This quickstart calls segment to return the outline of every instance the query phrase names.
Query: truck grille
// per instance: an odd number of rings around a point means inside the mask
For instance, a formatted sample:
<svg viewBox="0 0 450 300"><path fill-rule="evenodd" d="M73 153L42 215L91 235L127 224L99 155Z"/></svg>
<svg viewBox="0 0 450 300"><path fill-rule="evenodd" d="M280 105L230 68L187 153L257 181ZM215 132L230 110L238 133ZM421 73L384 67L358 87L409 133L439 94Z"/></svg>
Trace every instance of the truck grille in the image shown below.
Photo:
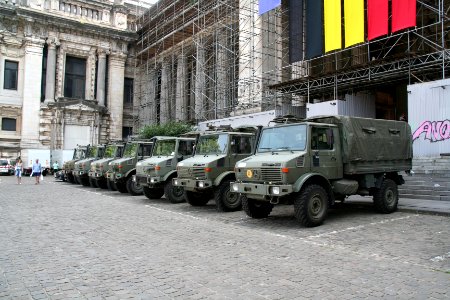
<svg viewBox="0 0 450 300"><path fill-rule="evenodd" d="M206 177L205 173L204 168L192 168L192 174L194 178L199 179L206 179Z"/></svg>
<svg viewBox="0 0 450 300"><path fill-rule="evenodd" d="M180 167L177 171L177 177L180 178L188 178L189 176L189 169L184 167Z"/></svg>
<svg viewBox="0 0 450 300"><path fill-rule="evenodd" d="M282 181L282 177L281 170L278 168L262 168L261 171L262 180L267 181L279 182Z"/></svg>

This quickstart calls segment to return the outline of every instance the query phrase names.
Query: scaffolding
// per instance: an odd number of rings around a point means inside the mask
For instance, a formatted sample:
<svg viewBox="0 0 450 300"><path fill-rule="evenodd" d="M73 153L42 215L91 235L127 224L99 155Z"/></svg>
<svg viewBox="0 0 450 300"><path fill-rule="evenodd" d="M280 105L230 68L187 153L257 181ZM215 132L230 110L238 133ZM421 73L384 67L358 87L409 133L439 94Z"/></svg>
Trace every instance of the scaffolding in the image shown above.
<svg viewBox="0 0 450 300"><path fill-rule="evenodd" d="M258 13L258 0L160 0L136 20L139 37L136 46L134 120L136 128L152 123L162 123L172 120L197 122L247 113L276 109L280 114L292 114L303 117L305 113L305 105L309 102L343 98L345 94L358 92L390 83L404 82L408 84L449 77L450 63L450 24L449 20L450 0L437 0L417 1L417 26L373 41L329 53L313 59L289 63L289 0L283 0L281 6L262 15Z"/></svg>

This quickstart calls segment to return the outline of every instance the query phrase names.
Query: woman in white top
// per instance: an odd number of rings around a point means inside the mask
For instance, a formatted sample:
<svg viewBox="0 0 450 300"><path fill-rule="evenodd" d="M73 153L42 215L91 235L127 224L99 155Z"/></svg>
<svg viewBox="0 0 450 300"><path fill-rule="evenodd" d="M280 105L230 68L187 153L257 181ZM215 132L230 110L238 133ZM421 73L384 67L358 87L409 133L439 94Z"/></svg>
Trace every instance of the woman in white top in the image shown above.
<svg viewBox="0 0 450 300"><path fill-rule="evenodd" d="M21 159L19 158L16 163L15 168L15 175L17 178L17 184L21 184L21 180L23 169L23 164Z"/></svg>

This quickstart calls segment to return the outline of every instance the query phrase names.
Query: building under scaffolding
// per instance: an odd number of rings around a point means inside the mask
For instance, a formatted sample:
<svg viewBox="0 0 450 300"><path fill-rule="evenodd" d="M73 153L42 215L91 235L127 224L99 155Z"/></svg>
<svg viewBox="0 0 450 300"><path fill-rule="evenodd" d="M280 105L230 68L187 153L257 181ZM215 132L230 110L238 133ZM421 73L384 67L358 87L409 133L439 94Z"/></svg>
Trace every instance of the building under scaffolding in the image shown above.
<svg viewBox="0 0 450 300"><path fill-rule="evenodd" d="M262 15L258 14L258 0L161 0L144 13L137 21L139 36L136 47L136 64L134 113L136 117L134 127L138 128L145 124L175 120L196 122L248 113L275 109L281 113L292 113L305 116L307 104L336 99L346 99L346 95L373 99L377 104L376 117L391 119L398 117L399 112L406 109L407 98L406 85L414 83L445 78L449 77L450 52L449 48L450 32L449 12L450 0L417 1L417 27L408 29L308 60L304 59L295 62L289 61L290 43L290 12L297 1L283 0L280 6ZM299 32L304 40L306 32ZM304 4L302 14L308 9Z"/></svg>

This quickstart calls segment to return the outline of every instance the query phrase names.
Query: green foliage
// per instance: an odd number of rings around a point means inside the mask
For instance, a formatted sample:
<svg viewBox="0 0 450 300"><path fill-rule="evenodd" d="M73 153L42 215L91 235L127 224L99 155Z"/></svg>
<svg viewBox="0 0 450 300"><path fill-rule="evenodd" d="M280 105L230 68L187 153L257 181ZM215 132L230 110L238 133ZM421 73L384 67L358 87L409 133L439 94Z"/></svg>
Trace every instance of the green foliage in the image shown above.
<svg viewBox="0 0 450 300"><path fill-rule="evenodd" d="M175 136L175 137L193 130L193 128L191 125L179 122L172 122L174 121L163 124L159 124L147 125L142 128L139 135L142 138L148 139L157 136Z"/></svg>

